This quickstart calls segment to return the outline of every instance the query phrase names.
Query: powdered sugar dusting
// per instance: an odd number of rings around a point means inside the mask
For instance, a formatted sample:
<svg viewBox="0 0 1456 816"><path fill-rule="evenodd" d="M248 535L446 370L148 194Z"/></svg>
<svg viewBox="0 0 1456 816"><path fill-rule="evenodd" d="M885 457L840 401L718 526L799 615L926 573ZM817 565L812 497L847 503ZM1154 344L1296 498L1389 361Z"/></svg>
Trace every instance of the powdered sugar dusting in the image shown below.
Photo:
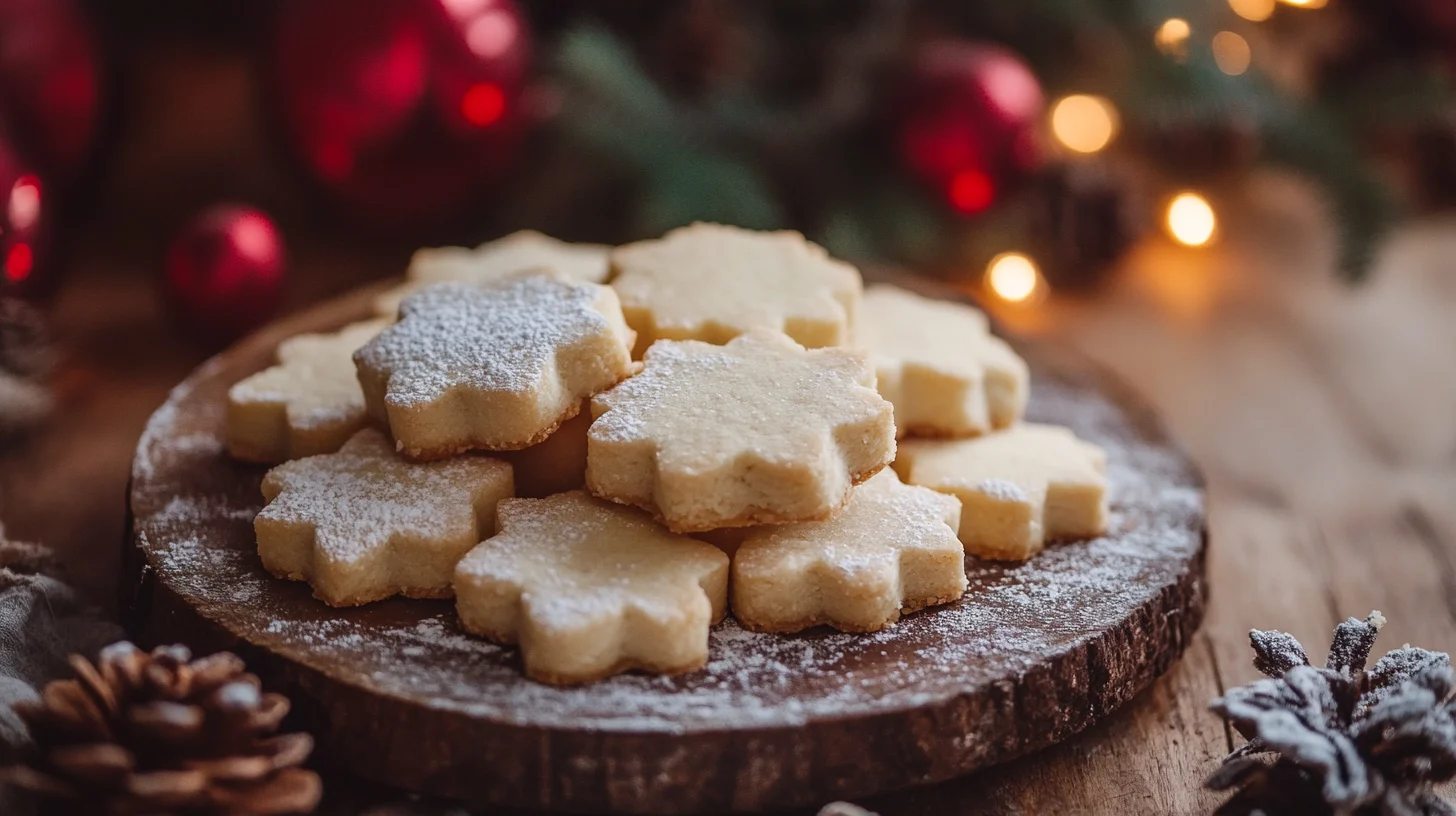
<svg viewBox="0 0 1456 816"><path fill-rule="evenodd" d="M967 559L969 586L962 601L912 615L876 635L849 635L817 630L796 635L755 634L725 620L711 632L709 665L679 678L626 674L580 688L553 688L523 678L516 652L461 633L449 602L393 600L342 611L306 602L307 586L266 576L257 560L249 517L263 504L257 488L263 470L231 463L208 439L220 439L222 385L196 392L181 388L151 422L138 454L132 500L140 543L163 583L205 600L198 611L255 642L322 671L346 670L360 684L419 705L536 727L671 733L801 724L819 717L851 717L921 705L1008 681L1091 638L1186 576L1202 542L1203 499L1196 478L1179 455L1135 431L1124 412L1089 388L1080 361L1035 368L1030 420L1064 424L1107 450L1111 508L1109 534L1093 541L1055 544L1025 564L1007 565Z"/></svg>
<svg viewBox="0 0 1456 816"><path fill-rule="evenodd" d="M544 374L553 368L558 351L610 330L609 322L594 306L603 288L595 284L571 283L549 275L532 275L489 284L443 283L425 287L406 298L401 305L400 320L354 354L360 367L389 374L387 400L394 405L414 405L439 399L452 387L467 385L489 392L526 390L540 385Z"/></svg>
<svg viewBox="0 0 1456 816"><path fill-rule="evenodd" d="M1004 502L1029 502L1030 498L1022 488L1016 484L1003 479L991 478L982 481L977 487L979 491L994 499Z"/></svg>

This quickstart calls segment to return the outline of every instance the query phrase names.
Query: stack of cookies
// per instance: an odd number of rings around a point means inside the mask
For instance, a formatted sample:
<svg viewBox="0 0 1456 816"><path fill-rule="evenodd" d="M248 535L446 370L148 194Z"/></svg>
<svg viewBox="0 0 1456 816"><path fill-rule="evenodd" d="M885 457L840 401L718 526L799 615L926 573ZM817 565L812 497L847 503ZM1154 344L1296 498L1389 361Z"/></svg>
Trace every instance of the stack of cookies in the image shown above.
<svg viewBox="0 0 1456 816"><path fill-rule="evenodd" d="M229 448L236 458L274 464L261 485L268 503L255 521L261 562L276 576L309 582L317 598L338 607L396 596L455 599L463 629L520 648L527 675L547 683L581 683L631 669L672 674L706 663L709 627L730 611L746 629L787 633L825 624L850 633L883 630L905 613L958 600L966 589L965 556L1015 560L1031 558L1049 540L1099 535L1106 521L1104 455L1063 428L1021 423L1029 389L1026 365L974 309L887 287L864 288L857 271L796 234L699 224L619 248L563 243L536 233L519 233L475 249L424 250L415 256L407 284L378 298L380 317L329 335L296 337L279 346L278 365L237 383L229 394Z"/></svg>

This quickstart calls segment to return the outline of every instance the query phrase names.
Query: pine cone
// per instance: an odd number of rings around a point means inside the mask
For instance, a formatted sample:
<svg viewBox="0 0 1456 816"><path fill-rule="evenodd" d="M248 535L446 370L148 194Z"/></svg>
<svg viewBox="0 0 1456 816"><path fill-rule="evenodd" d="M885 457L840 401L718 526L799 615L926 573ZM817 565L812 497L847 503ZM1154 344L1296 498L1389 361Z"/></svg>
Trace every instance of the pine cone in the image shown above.
<svg viewBox="0 0 1456 816"><path fill-rule="evenodd" d="M308 734L274 734L290 706L285 696L262 692L258 678L246 672L242 659L225 652L194 660L184 646L160 647L148 655L126 641L104 648L95 665L78 655L70 658L77 678L48 683L40 701L15 707L34 739L35 748L27 763L3 770L1 779L38 794L54 814L148 814L276 814L312 812L321 796L321 783L316 773L299 767L313 750Z"/></svg>
<svg viewBox="0 0 1456 816"><path fill-rule="evenodd" d="M1218 816L1249 816L1260 813L1366 816L1452 816L1456 811L1438 796L1435 787L1456 777L1456 679L1448 655L1407 646L1390 652L1367 669L1369 655L1385 619L1376 611L1364 620L1349 619L1337 626L1325 667L1312 667L1300 642L1284 632L1255 630L1250 633L1257 669L1270 677L1230 690L1210 705L1250 741L1230 755L1206 783L1210 789L1234 793L1217 811Z"/></svg>
<svg viewBox="0 0 1456 816"><path fill-rule="evenodd" d="M1143 231L1138 203L1134 199L1130 182L1112 167L1100 163L1084 161L1047 167L1032 181L1029 229L1032 245L1039 247L1043 275L1056 291L1083 291L1095 288Z"/></svg>

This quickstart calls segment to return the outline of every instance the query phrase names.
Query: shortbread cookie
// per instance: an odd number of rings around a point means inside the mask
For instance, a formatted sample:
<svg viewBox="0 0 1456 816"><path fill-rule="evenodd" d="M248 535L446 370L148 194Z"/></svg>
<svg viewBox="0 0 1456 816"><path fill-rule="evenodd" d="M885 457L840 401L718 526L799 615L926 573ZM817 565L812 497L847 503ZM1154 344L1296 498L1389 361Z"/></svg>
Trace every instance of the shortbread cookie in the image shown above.
<svg viewBox="0 0 1456 816"><path fill-rule="evenodd" d="M227 413L227 445L232 457L249 461L273 463L335 451L368 421L363 395L358 382L351 354L378 334L388 322L377 320L353 324L336 333L300 335L284 341L277 348L278 364L237 382L229 391Z"/></svg>
<svg viewBox="0 0 1456 816"><path fill-rule="evenodd" d="M496 504L513 493L511 466L485 456L466 456L440 462L412 463L398 458L388 437L374 428L357 433L338 452L296 460L270 470L261 484L267 503L254 522L259 554L266 569L280 577L310 582L316 597L333 606L357 605L398 594L426 598L450 597L454 568L459 559L494 528Z"/></svg>
<svg viewBox="0 0 1456 816"><path fill-rule="evenodd" d="M520 450L498 452L497 456L513 465L517 497L539 498L584 487L587 452L587 433L592 421L589 403L576 416L564 422L542 442Z"/></svg>
<svg viewBox="0 0 1456 816"><path fill-rule="evenodd" d="M1028 368L1022 359L1002 340L990 334L986 316L974 307L922 297L894 286L879 285L866 291L857 341L872 354L880 393L894 404L898 434L964 437L1010 426L1021 418L1028 396Z"/></svg>
<svg viewBox="0 0 1456 816"><path fill-rule="evenodd" d="M559 424L577 414L584 399L624 379L634 368L629 354L634 337L623 321L616 295L609 287L543 274L509 278L486 284L443 283L429 286L407 297L401 305L401 320L355 353L354 358L369 413L389 429L402 453L416 459L437 458L473 449L512 450L542 442Z"/></svg>
<svg viewBox="0 0 1456 816"><path fill-rule="evenodd" d="M482 283L516 273L538 269L549 269L575 281L603 283L607 276L609 247L605 245L569 243L526 229L471 249L462 247L425 248L414 253L408 269L406 282L381 294L375 301L376 312L382 316L395 318L400 302L407 295L426 285L442 282Z"/></svg>
<svg viewBox="0 0 1456 816"><path fill-rule="evenodd" d="M709 627L725 614L730 559L710 544L670 533L641 512L597 500L578 490L541 499L513 499L500 503L497 534L474 548L459 564L454 575L457 606L464 629L504 643L519 643L527 676L543 682L561 684L585 682L635 668L661 673L679 673L700 667L706 663Z"/></svg>
<svg viewBox="0 0 1456 816"><path fill-rule="evenodd" d="M795 231L757 232L724 225L700 223L671 231L662 238L619 247L611 253L612 283L619 293L628 323L638 334L636 352L638 358L654 341L696 339L720 345L754 328L779 330L808 348L844 345L850 340L862 292L862 282L856 268L829 257L825 251Z"/></svg>
<svg viewBox="0 0 1456 816"><path fill-rule="evenodd" d="M955 534L960 522L960 503L954 498L926 488L903 485L892 470L884 470L855 489L844 510L829 520L751 529L738 546L732 564L732 611L741 625L757 631L792 632L823 624L848 632L875 632L894 623L900 615L959 599L965 590L964 551Z"/></svg>
<svg viewBox="0 0 1456 816"><path fill-rule="evenodd" d="M924 486L959 498L962 504L960 538L967 551L984 559L1025 560L1040 551L1048 540L1096 537L1105 532L1107 515L1105 452L1097 446L1077 439L1070 430L1062 427L1027 423L971 440L908 440L903 442L894 468L908 484Z"/></svg>
<svg viewBox="0 0 1456 816"><path fill-rule="evenodd" d="M587 486L595 495L648 509L678 533L757 524L824 519L844 505L852 485L870 477L895 457L893 407L873 390L874 376L864 354L843 349L806 350L780 333L756 329L721 347L695 341L660 342L647 351L643 372L593 399L592 409L596 419L588 434Z"/></svg>

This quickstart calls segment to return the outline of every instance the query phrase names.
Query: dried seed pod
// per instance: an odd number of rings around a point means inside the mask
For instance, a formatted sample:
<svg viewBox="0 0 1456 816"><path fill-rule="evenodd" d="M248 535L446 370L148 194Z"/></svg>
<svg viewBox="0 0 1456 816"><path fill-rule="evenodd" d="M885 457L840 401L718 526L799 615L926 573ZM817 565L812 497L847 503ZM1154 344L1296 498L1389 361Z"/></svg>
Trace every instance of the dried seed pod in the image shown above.
<svg viewBox="0 0 1456 816"><path fill-rule="evenodd" d="M84 812L128 816L139 813L182 811L192 814L276 814L312 812L322 794L318 775L300 767L312 751L313 739L306 734L275 734L290 705L284 696L262 692L260 682L234 654L222 653L194 660L184 647L164 647L147 654L126 642L103 649L95 664L75 655L70 661L78 679L54 681L43 690L40 701L15 707L34 737L35 748L24 764L0 770L0 779L56 803L70 803Z"/></svg>

